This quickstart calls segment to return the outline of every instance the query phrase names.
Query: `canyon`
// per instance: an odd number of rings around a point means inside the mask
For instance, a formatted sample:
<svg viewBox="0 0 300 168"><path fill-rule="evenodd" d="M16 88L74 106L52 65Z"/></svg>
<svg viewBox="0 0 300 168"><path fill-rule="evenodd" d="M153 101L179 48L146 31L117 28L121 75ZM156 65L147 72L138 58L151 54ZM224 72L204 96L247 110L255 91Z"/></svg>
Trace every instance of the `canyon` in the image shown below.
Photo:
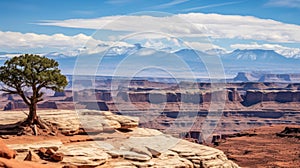
<svg viewBox="0 0 300 168"><path fill-rule="evenodd" d="M49 93L45 100L38 105L39 109L85 109L106 111L110 111L116 114L127 115L141 118L139 125L142 127L156 129L168 134L178 137L184 137L191 132L198 132L197 136L192 137L201 142L206 140L210 141L205 135L201 137L201 133L206 130L209 130L207 136L212 136L220 134L230 134L240 132L244 130L256 127L272 125L285 124L300 125L300 83L282 82L246 82L216 83L200 82L182 81L175 83L171 80L139 79L131 80L121 79L115 80L103 78L93 81L89 79L84 79L73 81L72 88L63 92L55 92ZM26 109L25 104L15 95L11 96L3 95L0 104L0 108L7 110L11 110Z"/></svg>

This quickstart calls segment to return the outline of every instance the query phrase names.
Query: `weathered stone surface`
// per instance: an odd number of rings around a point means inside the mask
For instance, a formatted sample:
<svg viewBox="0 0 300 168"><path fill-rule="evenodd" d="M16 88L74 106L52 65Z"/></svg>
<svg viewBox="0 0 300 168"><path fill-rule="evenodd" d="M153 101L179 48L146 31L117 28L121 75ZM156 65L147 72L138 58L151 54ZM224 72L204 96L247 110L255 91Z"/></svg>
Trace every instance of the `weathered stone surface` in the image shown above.
<svg viewBox="0 0 300 168"><path fill-rule="evenodd" d="M123 116L117 116L109 112L101 112L97 111L83 110L79 118L75 117L68 111L58 111L58 113L62 113L63 119L59 119L61 115L54 116L47 111L45 115L48 120L54 121L62 131L75 131L71 124L75 124L75 128L80 128L79 121L86 121L90 130L103 130L107 128L114 130L117 129L130 129L130 132L116 131L108 133L102 132L98 134L89 136L89 139L97 141L81 141L71 140L64 144L62 142L54 140L49 141L45 141L29 144L12 144L8 146L17 151L21 154L28 151L33 150L43 154L48 153L46 158L57 160L62 162L52 164L66 165L80 167L98 167L102 166L107 167L191 167L214 167L239 167L227 159L222 151L209 147L193 143L175 138L169 135L162 134L160 131L149 129L137 128L138 120L134 118ZM57 158L53 158L57 153ZM77 137L69 137L73 139Z"/></svg>
<svg viewBox="0 0 300 168"><path fill-rule="evenodd" d="M82 143L77 143L63 146L57 151L62 153L65 155L63 160L62 163L67 164L69 164L79 166L98 166L104 164L107 160L111 158L112 157L103 150L97 143L93 142L80 142Z"/></svg>
<svg viewBox="0 0 300 168"><path fill-rule="evenodd" d="M136 117L131 117L118 115L114 115L110 112L105 112L104 114L107 120L114 121L116 121L120 123L121 127L122 128L124 129L133 128L137 127L139 123L139 119Z"/></svg>
<svg viewBox="0 0 300 168"><path fill-rule="evenodd" d="M15 151L8 148L6 144L5 145L1 139L0 140L0 157L6 158L8 159L15 158L16 154L16 153Z"/></svg>
<svg viewBox="0 0 300 168"><path fill-rule="evenodd" d="M136 148L134 147L129 150L131 151L139 154L146 155L152 157L152 155L150 151L146 148Z"/></svg>
<svg viewBox="0 0 300 168"><path fill-rule="evenodd" d="M180 141L178 144L170 149L171 150L179 154L180 157L193 160L199 160L203 168L204 167L221 167L224 165L231 165L228 167L232 167L234 168L239 166L237 165L231 161L228 160L225 154L221 151L220 150L205 146L200 145L202 146L201 147L197 144L186 141Z"/></svg>
<svg viewBox="0 0 300 168"><path fill-rule="evenodd" d="M140 154L135 152L129 151L119 151L120 155L121 155L126 159L135 161L139 161L143 162L148 161L152 158L149 156L144 154Z"/></svg>
<svg viewBox="0 0 300 168"><path fill-rule="evenodd" d="M156 158L160 156L162 154L160 152L154 149L147 147L146 147L149 152L150 152L152 157Z"/></svg>
<svg viewBox="0 0 300 168"><path fill-rule="evenodd" d="M7 145L8 147L17 151L18 152L28 152L30 150L38 150L43 147L44 148L49 149L47 148L55 146L59 148L62 146L62 142L58 140L52 140L50 141L45 141L33 143L23 144L13 144Z"/></svg>
<svg viewBox="0 0 300 168"><path fill-rule="evenodd" d="M127 133L128 135L139 136L153 136L162 135L163 133L157 130L145 128L135 128L130 130L132 131Z"/></svg>
<svg viewBox="0 0 300 168"><path fill-rule="evenodd" d="M172 157L167 159L163 159L157 158L153 159L154 164L153 167L166 167L170 168L173 167L192 168L193 166L193 164L187 160L177 157Z"/></svg>

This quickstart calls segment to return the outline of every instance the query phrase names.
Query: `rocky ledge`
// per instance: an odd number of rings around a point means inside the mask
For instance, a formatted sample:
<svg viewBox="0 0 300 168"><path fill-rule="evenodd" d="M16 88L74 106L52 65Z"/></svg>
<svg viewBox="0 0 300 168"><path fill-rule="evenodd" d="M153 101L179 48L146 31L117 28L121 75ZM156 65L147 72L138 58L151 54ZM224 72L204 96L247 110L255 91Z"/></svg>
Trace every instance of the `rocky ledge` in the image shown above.
<svg viewBox="0 0 300 168"><path fill-rule="evenodd" d="M0 166L17 167L23 164L29 167L59 167L72 168L101 167L192 167L204 167L238 167L238 165L227 159L226 155L220 150L179 139L164 134L157 130L142 128L138 128L138 118L129 117L106 112L86 110L82 110L77 113L70 110L45 110L38 113L43 119L56 124L63 135L57 132L55 138L46 136L38 140L24 143L14 143L10 139L19 138L14 136L5 137L4 141L8 143L8 147L16 151L16 154L7 148L0 148L6 151L0 151L0 157ZM1 112L0 117L0 124L8 124L22 119L22 112ZM14 157L16 159L8 159Z"/></svg>

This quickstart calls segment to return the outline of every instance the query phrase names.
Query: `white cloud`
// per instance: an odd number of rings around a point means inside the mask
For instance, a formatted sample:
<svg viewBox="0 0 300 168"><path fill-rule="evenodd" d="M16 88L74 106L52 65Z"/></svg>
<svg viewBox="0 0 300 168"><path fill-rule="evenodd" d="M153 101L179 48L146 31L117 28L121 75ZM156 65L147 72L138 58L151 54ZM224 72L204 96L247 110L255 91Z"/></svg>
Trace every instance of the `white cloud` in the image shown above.
<svg viewBox="0 0 300 168"><path fill-rule="evenodd" d="M262 44L253 43L249 44L235 44L231 45L231 48L236 49L260 49L269 50L273 50L282 55L289 58L290 57L300 57L300 48L294 48L286 47L281 45L275 44Z"/></svg>
<svg viewBox="0 0 300 168"><path fill-rule="evenodd" d="M70 48L78 48L82 46L89 40L91 40L90 37L83 34L79 34L74 36L68 36L61 34L47 35L43 34L27 33L24 34L19 32L4 32L0 31L0 48L1 50L20 49L35 49L48 48L52 48L62 50Z"/></svg>
<svg viewBox="0 0 300 168"><path fill-rule="evenodd" d="M140 51L139 50L138 55L143 56L150 56L156 53L156 50L152 49L144 49Z"/></svg>
<svg viewBox="0 0 300 168"><path fill-rule="evenodd" d="M79 51L82 53L95 53L103 51L107 49L111 46L126 46L128 47L133 45L123 42L119 42L105 41L97 40L89 36L83 34L79 34L72 36L67 36L63 34L56 34L52 35L29 33L24 34L19 32L4 32L0 31L0 51L17 52L27 52L29 51L33 53L50 52L48 51L54 52L58 52L66 55L73 56L79 53Z"/></svg>
<svg viewBox="0 0 300 168"><path fill-rule="evenodd" d="M111 16L92 19L74 19L58 21L47 21L37 24L44 25L48 25L64 27L82 28L99 30L97 29L116 31L143 32L154 32L170 34L175 37L199 37L208 36L214 38L244 39L261 40L275 42L300 42L300 25L288 24L268 19L262 19L251 16L228 15L195 13L190 13L188 14L180 14L169 16L159 17L155 17L147 15L137 16Z"/></svg>
<svg viewBox="0 0 300 168"><path fill-rule="evenodd" d="M282 7L296 8L300 8L300 0L269 0L266 4L267 6Z"/></svg>

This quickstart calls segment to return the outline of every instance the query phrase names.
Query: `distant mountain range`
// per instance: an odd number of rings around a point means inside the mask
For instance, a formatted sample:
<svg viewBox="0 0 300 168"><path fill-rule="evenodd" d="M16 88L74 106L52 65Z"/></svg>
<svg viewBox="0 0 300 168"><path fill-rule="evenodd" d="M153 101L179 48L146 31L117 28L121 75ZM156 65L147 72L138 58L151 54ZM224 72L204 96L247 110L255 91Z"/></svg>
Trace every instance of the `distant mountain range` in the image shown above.
<svg viewBox="0 0 300 168"><path fill-rule="evenodd" d="M234 77L232 81L235 82L272 82L291 83L299 83L300 81L300 74L293 73L289 74L276 74L272 73L256 72L239 72L236 77Z"/></svg>
<svg viewBox="0 0 300 168"><path fill-rule="evenodd" d="M206 70L207 66L211 66L215 64L208 64L203 60L214 57L219 56L224 68L226 75L232 76L237 74L239 72L244 72L259 71L279 73L300 73L300 59L297 55L288 58L271 50L252 49L242 50L238 49L228 53L220 49L215 49L204 51L200 51L189 49L184 49L174 52L159 51L152 49L142 47L140 44L136 44L132 47L113 47L104 53L96 54L84 54L81 56L87 59L103 56L104 56L100 65L102 69L113 71L118 65L126 59L133 57L137 60L141 60L146 59L145 55L157 59L158 66L162 61L166 64L171 64L172 60L179 58L190 67L192 71L198 72L202 72ZM63 72L68 74L72 73L77 57L54 52L43 54L47 57L52 58L58 61ZM17 53L12 53L0 52L0 64L3 64L5 60L6 60L14 55L20 55ZM133 60L132 67L135 64Z"/></svg>

